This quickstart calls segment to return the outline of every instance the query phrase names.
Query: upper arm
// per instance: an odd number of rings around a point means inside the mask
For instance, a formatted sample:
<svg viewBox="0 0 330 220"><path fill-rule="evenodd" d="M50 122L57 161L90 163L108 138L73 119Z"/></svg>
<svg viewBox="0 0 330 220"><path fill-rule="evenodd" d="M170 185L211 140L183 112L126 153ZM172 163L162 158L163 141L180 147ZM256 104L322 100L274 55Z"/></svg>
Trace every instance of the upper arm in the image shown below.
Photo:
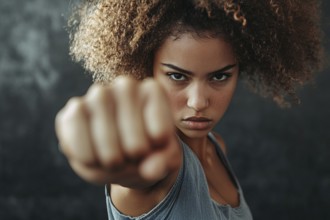
<svg viewBox="0 0 330 220"><path fill-rule="evenodd" d="M178 172L176 172L169 175L168 177L151 187L146 189L137 189L129 188L115 184L110 184L110 195L114 206L123 214L128 216L132 216L136 217L141 215L147 213L159 204L166 196L169 192L177 178Z"/></svg>

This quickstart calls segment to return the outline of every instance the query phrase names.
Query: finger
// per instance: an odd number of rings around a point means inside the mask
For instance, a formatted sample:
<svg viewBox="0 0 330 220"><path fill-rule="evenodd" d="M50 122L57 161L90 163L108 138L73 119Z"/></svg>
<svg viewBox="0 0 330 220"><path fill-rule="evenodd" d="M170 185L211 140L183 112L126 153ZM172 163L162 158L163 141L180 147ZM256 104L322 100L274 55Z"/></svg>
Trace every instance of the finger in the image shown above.
<svg viewBox="0 0 330 220"><path fill-rule="evenodd" d="M95 148L95 152L101 164L109 169L119 166L123 163L123 155L120 149L120 143L117 130L114 105L114 101L110 92L110 90L103 86L99 85L95 85L91 87L86 96L86 100L87 106L91 114L90 121L91 133L93 141Z"/></svg>
<svg viewBox="0 0 330 220"><path fill-rule="evenodd" d="M91 183L96 184L109 184L107 183L115 184L119 184L124 187L135 188L143 187L149 184L145 180L140 177L138 170L138 166L132 164L128 164L125 166L115 171L113 170L110 171L98 165L87 165L74 160L69 160L70 165L75 172L83 179Z"/></svg>
<svg viewBox="0 0 330 220"><path fill-rule="evenodd" d="M91 166L81 163L78 161L74 160L70 160L69 163L73 170L83 179L91 183L101 185L109 183L111 178L110 177L107 171L106 171L100 167L95 166Z"/></svg>
<svg viewBox="0 0 330 220"><path fill-rule="evenodd" d="M141 86L141 90L142 96L146 98L143 115L146 129L146 131L153 142L153 144L159 145L160 144L166 144L167 140L169 136L174 134L174 123L172 118L171 111L169 106L169 102L164 92L160 86L156 81L147 79L143 83Z"/></svg>
<svg viewBox="0 0 330 220"><path fill-rule="evenodd" d="M153 182L159 181L165 178L166 176L174 171L179 169L182 163L182 151L178 141L176 137L172 137L169 141L169 144L163 148L157 151L152 154L142 162L139 168L140 175L147 181L155 181Z"/></svg>
<svg viewBox="0 0 330 220"><path fill-rule="evenodd" d="M91 141L89 131L88 115L85 108L83 101L79 98L71 98L63 110L60 111L55 120L56 132L59 139L60 144L62 152L68 157L83 162L81 163L91 164L95 163L94 153L92 149Z"/></svg>
<svg viewBox="0 0 330 220"><path fill-rule="evenodd" d="M136 82L132 79L125 77L118 77L113 84L113 92L116 104L117 121L119 134L122 148L129 158L133 159L137 159L144 155L148 152L148 140L145 132L141 108L142 107L141 100L138 93L138 87Z"/></svg>

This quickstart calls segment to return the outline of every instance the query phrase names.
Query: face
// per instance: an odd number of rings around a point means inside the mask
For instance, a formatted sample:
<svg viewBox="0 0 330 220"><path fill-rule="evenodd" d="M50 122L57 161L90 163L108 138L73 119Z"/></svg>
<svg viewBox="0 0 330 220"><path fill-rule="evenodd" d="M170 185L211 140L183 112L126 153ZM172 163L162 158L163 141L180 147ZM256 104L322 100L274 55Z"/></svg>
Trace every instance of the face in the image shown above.
<svg viewBox="0 0 330 220"><path fill-rule="evenodd" d="M230 44L221 38L197 38L188 33L182 34L179 38L169 37L155 54L153 66L153 73L154 77L164 88L170 100L172 107L175 123L179 134L183 140L187 139L204 138L222 117L229 105L236 87L238 76L238 65L232 48Z"/></svg>

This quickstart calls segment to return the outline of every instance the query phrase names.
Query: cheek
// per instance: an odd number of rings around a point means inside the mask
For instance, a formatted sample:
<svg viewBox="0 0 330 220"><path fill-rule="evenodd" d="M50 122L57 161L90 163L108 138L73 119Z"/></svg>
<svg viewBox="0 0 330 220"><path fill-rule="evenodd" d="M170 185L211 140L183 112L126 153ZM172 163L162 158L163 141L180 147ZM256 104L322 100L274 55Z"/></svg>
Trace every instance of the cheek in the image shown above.
<svg viewBox="0 0 330 220"><path fill-rule="evenodd" d="M170 102L173 114L176 115L180 113L185 106L185 97L181 93L176 91L172 89L168 90L167 89L167 94Z"/></svg>
<svg viewBox="0 0 330 220"><path fill-rule="evenodd" d="M227 108L228 104L229 106L230 99L226 96L221 95L217 97L214 100L214 107L215 107L214 109L219 112L224 112Z"/></svg>
<svg viewBox="0 0 330 220"><path fill-rule="evenodd" d="M226 111L231 102L233 96L234 90L231 89L231 90L220 93L218 95L214 96L212 100L213 100L214 110L220 114L221 115L223 115Z"/></svg>

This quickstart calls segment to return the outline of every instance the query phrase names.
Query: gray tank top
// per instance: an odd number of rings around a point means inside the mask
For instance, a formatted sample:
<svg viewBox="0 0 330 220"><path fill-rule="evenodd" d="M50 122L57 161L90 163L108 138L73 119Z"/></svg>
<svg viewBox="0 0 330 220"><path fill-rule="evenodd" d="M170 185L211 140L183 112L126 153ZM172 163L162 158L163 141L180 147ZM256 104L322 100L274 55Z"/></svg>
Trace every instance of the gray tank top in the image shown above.
<svg viewBox="0 0 330 220"><path fill-rule="evenodd" d="M241 187L226 157L222 151L213 134L209 133L208 137L214 143L218 155L228 171L234 182L238 190L240 202L239 207L232 207L229 205L222 205L213 200L210 196L207 181L203 169L197 157L187 145L181 141L181 145L183 149L183 163L181 167L176 181L167 195L159 204L147 213L137 217L126 216L116 209L112 202L108 191L108 187L106 187L106 200L109 220L182 220L252 220L252 216L249 208L245 201Z"/></svg>

